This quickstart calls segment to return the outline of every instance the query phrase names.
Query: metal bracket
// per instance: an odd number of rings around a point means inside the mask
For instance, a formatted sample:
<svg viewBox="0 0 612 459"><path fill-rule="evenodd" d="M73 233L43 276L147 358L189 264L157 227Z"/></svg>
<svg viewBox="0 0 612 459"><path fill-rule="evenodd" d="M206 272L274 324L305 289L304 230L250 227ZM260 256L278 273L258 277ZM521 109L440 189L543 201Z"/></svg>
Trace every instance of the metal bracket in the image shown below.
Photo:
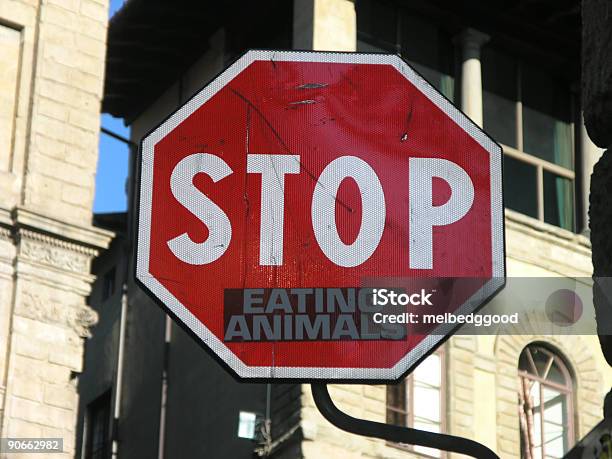
<svg viewBox="0 0 612 459"><path fill-rule="evenodd" d="M311 388L315 404L321 413L330 423L343 430L354 434L378 438L393 442L415 445L464 454L479 459L500 459L495 453L485 446L475 441L460 437L423 431L406 427L392 425L355 418L339 410L334 404L329 394L327 385L323 383L312 383Z"/></svg>

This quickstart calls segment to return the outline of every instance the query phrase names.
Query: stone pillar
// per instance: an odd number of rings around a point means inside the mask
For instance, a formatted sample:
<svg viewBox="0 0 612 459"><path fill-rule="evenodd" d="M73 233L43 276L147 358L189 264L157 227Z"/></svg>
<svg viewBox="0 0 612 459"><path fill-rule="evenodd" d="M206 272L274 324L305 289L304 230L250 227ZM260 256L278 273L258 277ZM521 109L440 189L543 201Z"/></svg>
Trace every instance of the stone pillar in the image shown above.
<svg viewBox="0 0 612 459"><path fill-rule="evenodd" d="M488 35L475 30L467 28L454 39L460 50L461 60L461 110L479 126L483 127L483 109L482 86L480 55L480 49L489 39Z"/></svg>
<svg viewBox="0 0 612 459"><path fill-rule="evenodd" d="M293 49L329 51L356 51L357 37L355 3L351 0L294 0Z"/></svg>
<svg viewBox="0 0 612 459"><path fill-rule="evenodd" d="M0 166L0 437L59 437L64 439L64 453L52 457L73 457L77 411L77 378L82 369L84 341L97 317L87 303L91 283L90 262L110 241L112 233L92 227L92 215L103 81L108 0L44 1L14 0L0 4L0 90ZM26 457L10 453L11 458Z"/></svg>

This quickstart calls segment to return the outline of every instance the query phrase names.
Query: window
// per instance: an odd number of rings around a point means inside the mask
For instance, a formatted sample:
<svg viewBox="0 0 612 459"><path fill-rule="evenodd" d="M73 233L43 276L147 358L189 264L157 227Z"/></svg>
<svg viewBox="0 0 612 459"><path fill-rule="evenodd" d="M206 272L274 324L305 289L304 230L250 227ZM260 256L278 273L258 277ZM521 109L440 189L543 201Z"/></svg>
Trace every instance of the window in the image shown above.
<svg viewBox="0 0 612 459"><path fill-rule="evenodd" d="M504 146L504 194L507 207L540 220L571 231L575 231L574 179L574 144L572 114L573 110L571 93L568 84L524 62L506 55L486 45L482 51L483 107L484 130Z"/></svg>
<svg viewBox="0 0 612 459"><path fill-rule="evenodd" d="M440 27L424 19L410 14L398 6L382 2L370 0L359 0L357 4L357 25L358 37L357 50L363 52L387 52L398 53L405 59L427 80L443 94L452 101L454 97L454 48L451 37Z"/></svg>
<svg viewBox="0 0 612 459"><path fill-rule="evenodd" d="M573 385L570 373L560 357L550 350L540 345L530 345L523 350L519 362L519 377L520 381L519 402L519 411L521 443L521 459L549 459L562 458L574 442L572 397Z"/></svg>
<svg viewBox="0 0 612 459"><path fill-rule="evenodd" d="M108 459L110 451L110 424L111 418L110 414L111 406L111 392L110 390L89 404L87 411L86 440L85 459Z"/></svg>
<svg viewBox="0 0 612 459"><path fill-rule="evenodd" d="M444 415L445 411L444 394L444 358L442 350L427 357L402 383L387 386L387 423L440 433L444 431ZM434 457L442 457L441 451L419 446L405 445L406 448L418 453Z"/></svg>
<svg viewBox="0 0 612 459"><path fill-rule="evenodd" d="M0 171L10 171L11 167L11 153L13 149L14 126L15 122L19 73L19 69L21 57L21 35L20 31L14 29L0 24L0 79L2 83L0 86Z"/></svg>
<svg viewBox="0 0 612 459"><path fill-rule="evenodd" d="M115 288L116 268L114 267L107 271L104 275L103 279L102 292L102 301L104 301L111 297L115 293Z"/></svg>

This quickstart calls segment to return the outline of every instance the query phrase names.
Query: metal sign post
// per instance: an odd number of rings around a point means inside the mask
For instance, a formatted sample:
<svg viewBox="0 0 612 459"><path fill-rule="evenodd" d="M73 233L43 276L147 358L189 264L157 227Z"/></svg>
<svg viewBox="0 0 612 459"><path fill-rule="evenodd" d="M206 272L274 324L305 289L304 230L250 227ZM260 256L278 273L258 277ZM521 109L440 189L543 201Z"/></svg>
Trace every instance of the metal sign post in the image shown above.
<svg viewBox="0 0 612 459"><path fill-rule="evenodd" d="M331 423L340 429L354 434L378 438L393 442L428 447L450 452L454 452L481 459L500 459L495 453L485 446L475 441L460 437L450 435L434 433L411 428L387 424L355 418L339 410L334 404L329 394L326 384L317 383L311 385L314 401L321 414Z"/></svg>

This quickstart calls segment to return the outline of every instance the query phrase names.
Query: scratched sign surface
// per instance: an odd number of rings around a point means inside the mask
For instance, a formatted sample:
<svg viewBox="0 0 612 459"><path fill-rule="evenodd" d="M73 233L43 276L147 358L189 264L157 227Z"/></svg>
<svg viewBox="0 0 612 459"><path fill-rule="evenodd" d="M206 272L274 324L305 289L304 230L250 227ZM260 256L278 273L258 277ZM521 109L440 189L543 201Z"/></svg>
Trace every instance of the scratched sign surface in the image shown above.
<svg viewBox="0 0 612 459"><path fill-rule="evenodd" d="M249 51L143 139L141 153L136 277L140 285L238 377L248 379L387 381L399 379L453 332L454 324L379 323L384 314L429 310L442 313L472 313L503 285L504 263L501 148L397 56L380 54ZM405 303L392 310L376 304L374 288L404 292Z"/></svg>

